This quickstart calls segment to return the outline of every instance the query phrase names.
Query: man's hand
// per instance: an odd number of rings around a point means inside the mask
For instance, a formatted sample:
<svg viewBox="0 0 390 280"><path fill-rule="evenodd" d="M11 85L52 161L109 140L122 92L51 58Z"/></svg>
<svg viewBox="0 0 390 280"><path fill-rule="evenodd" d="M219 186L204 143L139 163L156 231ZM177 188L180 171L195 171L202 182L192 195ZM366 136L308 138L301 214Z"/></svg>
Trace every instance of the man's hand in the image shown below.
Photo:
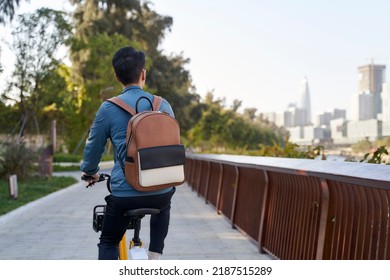
<svg viewBox="0 0 390 280"><path fill-rule="evenodd" d="M87 175L87 174L83 172L82 175L82 176L86 176L91 177L87 180L86 180L90 186L91 185L92 185L99 180L100 176L99 173L97 173L93 175Z"/></svg>

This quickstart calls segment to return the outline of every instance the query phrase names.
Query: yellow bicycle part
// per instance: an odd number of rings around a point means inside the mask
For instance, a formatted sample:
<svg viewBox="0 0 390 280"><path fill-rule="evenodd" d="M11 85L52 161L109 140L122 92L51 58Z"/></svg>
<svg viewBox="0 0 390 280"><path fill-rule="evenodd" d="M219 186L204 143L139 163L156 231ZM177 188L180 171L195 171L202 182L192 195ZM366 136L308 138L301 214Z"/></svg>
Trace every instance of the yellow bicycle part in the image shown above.
<svg viewBox="0 0 390 280"><path fill-rule="evenodd" d="M129 245L129 249L133 248L135 245L134 241L132 240L131 240ZM142 248L143 246L143 241L141 241L139 247Z"/></svg>
<svg viewBox="0 0 390 280"><path fill-rule="evenodd" d="M128 258L128 254L126 244L126 234L124 234L119 244L119 259L122 260L127 260Z"/></svg>

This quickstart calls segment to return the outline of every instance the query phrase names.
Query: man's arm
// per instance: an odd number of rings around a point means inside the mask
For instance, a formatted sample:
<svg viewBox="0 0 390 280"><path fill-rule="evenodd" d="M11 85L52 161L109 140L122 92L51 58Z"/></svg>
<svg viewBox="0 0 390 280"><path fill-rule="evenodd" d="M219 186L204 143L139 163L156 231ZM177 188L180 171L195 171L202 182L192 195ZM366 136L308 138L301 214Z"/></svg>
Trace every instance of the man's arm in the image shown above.
<svg viewBox="0 0 390 280"><path fill-rule="evenodd" d="M98 172L99 170L99 164L106 145L109 134L109 114L107 110L106 106L103 102L96 114L84 149L84 159L82 163L80 168L84 175L92 176L97 179L99 178Z"/></svg>
<svg viewBox="0 0 390 280"><path fill-rule="evenodd" d="M171 106L167 100L163 99L163 101L162 102L159 110L163 112L165 112L169 114L171 116L175 118L175 116L173 110Z"/></svg>

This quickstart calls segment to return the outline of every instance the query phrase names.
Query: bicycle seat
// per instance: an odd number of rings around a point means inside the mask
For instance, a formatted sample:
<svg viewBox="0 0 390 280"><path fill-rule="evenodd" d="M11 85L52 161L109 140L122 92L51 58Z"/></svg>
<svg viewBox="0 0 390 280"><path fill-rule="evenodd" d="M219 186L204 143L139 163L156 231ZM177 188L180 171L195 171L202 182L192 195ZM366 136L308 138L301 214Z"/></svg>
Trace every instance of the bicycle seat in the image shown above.
<svg viewBox="0 0 390 280"><path fill-rule="evenodd" d="M160 213L160 209L148 208L140 208L138 209L128 210L124 212L124 216L136 216L147 215L151 215Z"/></svg>

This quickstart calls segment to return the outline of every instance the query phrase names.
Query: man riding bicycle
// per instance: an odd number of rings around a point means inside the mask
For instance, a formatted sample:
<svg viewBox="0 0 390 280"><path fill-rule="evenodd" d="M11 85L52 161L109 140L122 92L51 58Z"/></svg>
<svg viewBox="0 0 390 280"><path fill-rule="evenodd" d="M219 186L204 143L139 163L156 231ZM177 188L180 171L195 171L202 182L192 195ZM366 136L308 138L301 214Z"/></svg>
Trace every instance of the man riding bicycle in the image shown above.
<svg viewBox="0 0 390 280"><path fill-rule="evenodd" d="M109 138L114 148L114 165L111 175L111 189L112 193L105 198L107 204L100 241L98 245L99 251L98 258L107 260L112 259L118 259L119 252L118 245L128 226L131 217L124 216L124 211L141 208L159 208L161 213L151 215L150 224L150 234L149 259L159 259L164 250L164 241L167 235L169 226L171 198L175 191L174 187L152 192L139 192L126 182L122 167L126 151L126 128L131 115L110 102L105 101L101 105L95 116L84 151L84 159L81 165L83 175L91 176L90 184L99 180L99 163ZM145 53L130 47L125 47L118 50L114 55L112 61L116 79L120 82L123 88L122 92L118 97L134 108L137 100L143 96L152 101L155 96L142 90L146 82ZM172 109L169 103L164 98L159 109L174 117ZM148 102L140 102L137 107L142 111L150 109Z"/></svg>

